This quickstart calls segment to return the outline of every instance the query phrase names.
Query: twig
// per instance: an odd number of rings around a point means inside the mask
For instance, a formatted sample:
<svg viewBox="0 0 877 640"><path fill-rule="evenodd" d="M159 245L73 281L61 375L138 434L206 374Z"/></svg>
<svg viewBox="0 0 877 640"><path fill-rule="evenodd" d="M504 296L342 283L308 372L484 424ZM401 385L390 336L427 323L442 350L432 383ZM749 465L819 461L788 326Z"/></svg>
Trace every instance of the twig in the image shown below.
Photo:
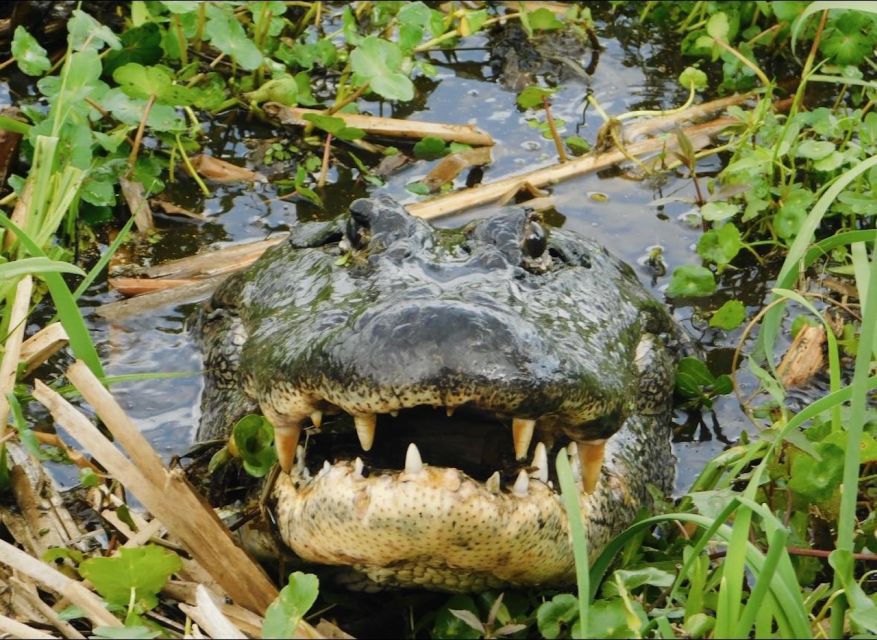
<svg viewBox="0 0 877 640"><path fill-rule="evenodd" d="M333 137L331 133L327 133L322 160L321 169L317 184L318 189L324 187L326 182L328 171L330 157L331 143Z"/></svg>
<svg viewBox="0 0 877 640"><path fill-rule="evenodd" d="M550 131L561 163L564 163L568 161L568 157L564 149L563 144L560 138L547 96L543 96L542 100L544 109L546 114L546 120Z"/></svg>
<svg viewBox="0 0 877 640"><path fill-rule="evenodd" d="M787 547L788 554L808 557L829 558L832 552L828 550L802 548L798 547ZM873 562L877 562L877 554L864 552L854 552L852 555L853 559L858 561Z"/></svg>
<svg viewBox="0 0 877 640"><path fill-rule="evenodd" d="M9 409L9 405L6 394L11 392L14 388L27 316L31 299L33 282L32 277L29 275L22 278L17 287L9 318L10 333L6 341L5 348L0 366L0 439L6 434L8 427L7 422Z"/></svg>
<svg viewBox="0 0 877 640"><path fill-rule="evenodd" d="M126 175L130 175L133 171L142 141L147 119L154 104L156 98L155 94L150 94L149 98L144 108L144 112L135 135L134 142L128 160L128 170Z"/></svg>
<svg viewBox="0 0 877 640"><path fill-rule="evenodd" d="M471 125L448 124L425 122L343 113L336 113L334 117L342 118L347 126L361 129L369 134L407 139L421 139L425 137L436 137L448 142L456 142L479 146L492 146L494 142L490 135ZM324 115L320 110L287 107L276 103L266 103L263 107L265 113L285 124L300 126L306 126L312 124L303 117L309 114Z"/></svg>
<svg viewBox="0 0 877 640"><path fill-rule="evenodd" d="M513 176L490 183L485 183L463 191L408 205L407 209L413 215L428 219L438 218L467 208L493 202L515 187L526 182L538 188L579 175L602 169L623 161L629 156L635 156L666 150L675 146L674 140L656 139L649 139L629 145L625 151L613 150L596 155L583 156L562 164L554 164L522 174ZM708 137L737 122L731 118L724 117L704 124L691 127L684 130L695 145L695 136Z"/></svg>

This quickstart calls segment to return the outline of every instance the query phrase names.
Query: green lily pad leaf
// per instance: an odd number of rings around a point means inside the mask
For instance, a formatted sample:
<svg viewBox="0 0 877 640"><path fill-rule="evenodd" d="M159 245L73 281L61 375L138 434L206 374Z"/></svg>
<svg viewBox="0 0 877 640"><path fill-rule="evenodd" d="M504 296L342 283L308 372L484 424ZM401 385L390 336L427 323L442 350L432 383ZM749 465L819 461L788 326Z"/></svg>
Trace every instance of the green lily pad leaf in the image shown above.
<svg viewBox="0 0 877 640"><path fill-rule="evenodd" d="M843 473L844 459L844 450L834 444L820 443L813 443L821 458L819 461L804 452L795 456L792 462L789 488L798 495L808 501L821 502L828 500L839 489Z"/></svg>
<svg viewBox="0 0 877 640"><path fill-rule="evenodd" d="M874 47L873 32L874 28L872 18L864 13L857 11L845 11L833 23L831 28L827 29L820 43L820 50L826 55L832 58L835 63L841 65L859 65L872 55Z"/></svg>
<svg viewBox="0 0 877 640"><path fill-rule="evenodd" d="M616 598L609 600L599 600L592 603L589 609L588 631L590 636L601 638L632 638L640 635L628 626L628 611L622 598ZM572 637L584 637L579 634Z"/></svg>
<svg viewBox="0 0 877 640"><path fill-rule="evenodd" d="M414 85L408 77L401 73L387 73L387 74L373 78L370 84L371 89L376 93L389 100L408 101L414 97Z"/></svg>
<svg viewBox="0 0 877 640"><path fill-rule="evenodd" d="M317 576L296 571L289 576L288 584L280 592L276 600L269 605L265 613L262 629L262 637L269 638L291 638L298 637L296 630L301 620L313 605L317 598L319 589L319 581Z"/></svg>
<svg viewBox="0 0 877 640"><path fill-rule="evenodd" d="M694 87L694 90L701 91L707 88L708 82L706 74L699 69L689 66L680 74L679 79L680 85L687 89Z"/></svg>
<svg viewBox="0 0 877 640"><path fill-rule="evenodd" d="M578 600L573 594L557 594L549 601L543 602L537 610L537 624L540 634L544 637L551 640L560 637L563 632L570 629L572 625L578 618Z"/></svg>
<svg viewBox="0 0 877 640"><path fill-rule="evenodd" d="M653 567L644 567L644 568L632 570L616 570L613 574L613 579L609 580L604 583L603 592L604 596L608 598L620 595L618 587L619 581L629 592L644 585L650 585L663 588L671 586L675 579L674 575L666 571Z"/></svg>
<svg viewBox="0 0 877 640"><path fill-rule="evenodd" d="M710 37L719 40L727 41L730 28L728 17L725 12L720 11L713 14L708 21L706 26L706 30Z"/></svg>
<svg viewBox="0 0 877 640"><path fill-rule="evenodd" d="M675 268L671 277L671 281L666 291L667 295L673 297L700 297L712 294L716 289L716 283L713 273L707 268L697 265L682 265Z"/></svg>
<svg viewBox="0 0 877 640"><path fill-rule="evenodd" d="M742 323L746 316L746 310L744 304L738 300L727 300L719 309L715 311L710 319L709 324L712 327L727 330L731 330L737 327Z"/></svg>
<svg viewBox="0 0 877 640"><path fill-rule="evenodd" d="M355 127L348 127L343 119L338 117L310 113L303 116L306 121L313 122L315 126L331 134L337 138L345 140L354 140L364 137L365 133L363 130Z"/></svg>
<svg viewBox="0 0 877 640"><path fill-rule="evenodd" d="M105 45L113 49L120 49L122 45L120 40L110 28L100 23L89 14L79 9L75 9L67 23L68 33L68 42L74 51L80 51L86 49L97 51Z"/></svg>
<svg viewBox="0 0 877 640"><path fill-rule="evenodd" d="M195 93L187 87L175 85L171 73L161 67L155 66L146 67L137 63L130 63L122 66L114 71L113 78L127 94L133 98L147 99L151 96L155 96L155 100L159 103L176 106L187 106L192 104L196 97Z"/></svg>
<svg viewBox="0 0 877 640"><path fill-rule="evenodd" d="M196 12L198 9L199 2L187 0L173 0L169 1L163 0L159 3L167 8L170 13L177 14L184 14Z"/></svg>
<svg viewBox="0 0 877 640"><path fill-rule="evenodd" d="M468 595L455 595L448 600L439 610L436 616L432 631L432 637L465 640L472 640L480 638L484 635L468 624L452 611L466 611L477 617L479 612L476 602Z"/></svg>
<svg viewBox="0 0 877 640"><path fill-rule="evenodd" d="M431 193L430 187L426 184L420 181L415 181L405 185L406 190L417 195L425 196Z"/></svg>
<svg viewBox="0 0 877 640"><path fill-rule="evenodd" d="M870 433L863 433L859 442L859 448L860 464L864 465L870 463L877 461L877 441ZM847 436L846 432L837 432L826 436L823 440L824 443L833 444L839 447L843 448L847 446Z"/></svg>
<svg viewBox="0 0 877 640"><path fill-rule="evenodd" d="M740 209L739 205L728 202L707 202L702 206L700 211L703 219L712 222L724 221L734 217L738 213Z"/></svg>
<svg viewBox="0 0 877 640"><path fill-rule="evenodd" d="M250 414L240 419L235 425L232 432L232 437L247 473L255 477L263 477L278 460L274 446L274 429L270 422L261 415Z"/></svg>
<svg viewBox="0 0 877 640"><path fill-rule="evenodd" d="M546 8L541 7L527 13L527 18L530 28L536 31L551 31L563 28L564 24L553 12Z"/></svg>
<svg viewBox="0 0 877 640"><path fill-rule="evenodd" d="M160 61L163 53L161 46L162 35L158 26L155 22L147 22L140 26L129 29L122 34L120 39L122 45L121 49L109 51L104 57L103 62L104 72L111 75L118 68L129 63L138 63L144 65L151 65Z"/></svg>
<svg viewBox="0 0 877 640"><path fill-rule="evenodd" d="M684 357L678 365L675 383L677 392L684 397L699 397L702 387L708 387L714 383L715 379L703 361L693 357Z"/></svg>
<svg viewBox="0 0 877 640"><path fill-rule="evenodd" d="M368 36L360 44L350 55L350 64L355 76L356 84L369 84L372 90L388 100L408 101L414 97L414 86L410 79L400 71L403 57L399 46L386 40L373 36Z"/></svg>
<svg viewBox="0 0 877 640"><path fill-rule="evenodd" d="M779 236L785 240L792 240L797 234L806 217L810 207L815 199L815 194L799 184L795 184L776 193L782 201L780 208L773 218L774 229Z"/></svg>
<svg viewBox="0 0 877 640"><path fill-rule="evenodd" d="M226 101L226 82L224 77L220 73L212 72L207 74L196 87L191 89L194 93L194 106L200 109L211 111L219 108Z"/></svg>
<svg viewBox="0 0 877 640"><path fill-rule="evenodd" d="M47 56L47 52L25 28L20 25L16 27L11 45L11 52L22 72L30 76L41 76L50 69L51 64Z"/></svg>
<svg viewBox="0 0 877 640"><path fill-rule="evenodd" d="M845 161L845 155L837 151L834 151L827 156L813 162L813 168L818 171L827 172L833 171L843 165Z"/></svg>
<svg viewBox="0 0 877 640"><path fill-rule="evenodd" d="M483 9L475 11L466 11L460 22L460 29L462 37L468 36L479 31L484 23L488 18L487 10Z"/></svg>
<svg viewBox="0 0 877 640"><path fill-rule="evenodd" d="M248 38L243 27L232 15L216 12L208 18L205 28L205 34L215 48L229 56L245 70L255 70L263 63L263 55L253 41Z"/></svg>
<svg viewBox="0 0 877 640"><path fill-rule="evenodd" d="M121 89L117 88L107 92L102 99L102 106L110 112L118 121L128 125L139 125L145 111L147 101L130 97ZM164 104L154 104L148 115L146 123L153 131L164 132L182 131L186 128L185 122L172 106Z"/></svg>
<svg viewBox="0 0 877 640"><path fill-rule="evenodd" d="M96 557L87 559L80 564L79 571L82 576L90 581L108 603L127 608L131 599L133 589L135 605L141 613L150 610L159 604L157 595L171 576L182 568L182 562L177 554L157 545L152 544L142 547L121 549L119 556L113 558Z"/></svg>
<svg viewBox="0 0 877 640"><path fill-rule="evenodd" d="M714 229L707 232L700 238L697 244L697 253L704 259L721 266L730 263L743 246L739 231L733 223L728 223L718 229Z"/></svg>
<svg viewBox="0 0 877 640"><path fill-rule="evenodd" d="M683 628L686 637L693 638L701 638L706 637L708 633L712 630L715 624L715 618L701 612L692 615L687 618L684 623Z"/></svg>
<svg viewBox="0 0 877 640"><path fill-rule="evenodd" d="M113 206L116 204L115 187L116 181L102 180L89 177L83 184L81 194L82 199L87 202L97 206Z"/></svg>
<svg viewBox="0 0 877 640"><path fill-rule="evenodd" d="M416 158L427 160L433 160L442 157L448 153L448 149L446 143L439 138L431 136L426 136L420 140L414 145L413 152Z"/></svg>
<svg viewBox="0 0 877 640"><path fill-rule="evenodd" d="M535 85L531 85L524 88L518 96L516 100L518 106L524 109L529 109L543 106L543 99L553 94L556 90L540 87Z"/></svg>
<svg viewBox="0 0 877 640"><path fill-rule="evenodd" d="M586 140L576 135L565 137L565 144L573 155L578 156L583 155L591 150L591 144Z"/></svg>
<svg viewBox="0 0 877 640"><path fill-rule="evenodd" d="M836 149L834 144L828 141L806 140L796 148L796 156L800 158L804 158L816 160L826 157Z"/></svg>
<svg viewBox="0 0 877 640"><path fill-rule="evenodd" d="M296 106L298 103L298 84L295 78L288 74L284 74L279 77L269 80L261 85L258 89L244 94L251 103L260 104L264 102L277 102L286 106Z"/></svg>

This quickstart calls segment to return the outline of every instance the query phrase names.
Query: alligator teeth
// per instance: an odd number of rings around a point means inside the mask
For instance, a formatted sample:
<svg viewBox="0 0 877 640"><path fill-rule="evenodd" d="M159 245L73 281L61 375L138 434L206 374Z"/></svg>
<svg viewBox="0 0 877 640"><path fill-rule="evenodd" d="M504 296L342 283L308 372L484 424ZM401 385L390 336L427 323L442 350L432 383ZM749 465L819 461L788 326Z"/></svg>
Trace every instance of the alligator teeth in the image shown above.
<svg viewBox="0 0 877 640"><path fill-rule="evenodd" d="M305 462L305 451L303 446L297 446L294 467L294 474L307 478L311 475L308 472Z"/></svg>
<svg viewBox="0 0 877 640"><path fill-rule="evenodd" d="M362 449L367 452L371 449L374 441L376 426L376 414L354 414L354 421L355 427Z"/></svg>
<svg viewBox="0 0 877 640"><path fill-rule="evenodd" d="M363 474L364 464L361 458L356 457L354 463L353 473L354 477L362 478Z"/></svg>
<svg viewBox="0 0 877 640"><path fill-rule="evenodd" d="M452 417L457 407L449 405L446 408L446 414L448 418Z"/></svg>
<svg viewBox="0 0 877 640"><path fill-rule="evenodd" d="M546 445L540 441L535 447L532 465L536 470L532 473L532 477L541 481L547 484L549 475L548 470L548 459Z"/></svg>
<svg viewBox="0 0 877 640"><path fill-rule="evenodd" d="M320 472L319 472L318 476L322 476L326 474L330 471L332 466L328 460L325 460L322 467Z"/></svg>
<svg viewBox="0 0 877 640"><path fill-rule="evenodd" d="M512 425L513 433L513 440L516 459L521 460L525 459L533 436L535 424L535 420L515 418Z"/></svg>
<svg viewBox="0 0 877 640"><path fill-rule="evenodd" d="M529 481L529 477L526 472L523 468L519 473L515 482L513 486L513 491L516 495L521 496L526 496L528 492Z"/></svg>
<svg viewBox="0 0 877 640"><path fill-rule="evenodd" d="M605 448L605 440L585 442L578 443L578 451L583 471L584 491L589 494L593 492L599 480L602 468Z"/></svg>
<svg viewBox="0 0 877 640"><path fill-rule="evenodd" d="M487 490L495 494L500 494L501 484L500 475L498 471L495 471L487 480L485 483Z"/></svg>
<svg viewBox="0 0 877 640"><path fill-rule="evenodd" d="M405 466L405 474L419 474L423 469L423 462L419 451L417 447L414 443L410 443L406 453Z"/></svg>
<svg viewBox="0 0 877 640"><path fill-rule="evenodd" d="M394 410L389 412L392 417L394 418L398 417L399 413L399 411L398 410Z"/></svg>
<svg viewBox="0 0 877 640"><path fill-rule="evenodd" d="M323 413L319 410L316 410L310 414L310 418L314 426L319 429L321 426Z"/></svg>
<svg viewBox="0 0 877 640"><path fill-rule="evenodd" d="M567 447L567 451L571 468L572 469L573 477L577 484L581 485L582 481L582 473L580 459L578 450L578 446L575 442L571 442Z"/></svg>
<svg viewBox="0 0 877 640"><path fill-rule="evenodd" d="M294 426L275 426L274 431L274 441L278 459L282 471L288 473L292 470L296 451L301 432L301 428L298 424Z"/></svg>

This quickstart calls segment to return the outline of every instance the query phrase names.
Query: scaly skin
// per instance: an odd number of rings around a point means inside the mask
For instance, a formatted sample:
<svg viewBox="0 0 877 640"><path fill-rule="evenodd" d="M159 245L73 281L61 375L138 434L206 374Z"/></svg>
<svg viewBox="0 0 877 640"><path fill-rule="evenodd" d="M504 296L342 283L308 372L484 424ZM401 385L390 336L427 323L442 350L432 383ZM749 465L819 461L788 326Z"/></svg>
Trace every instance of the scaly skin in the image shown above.
<svg viewBox="0 0 877 640"><path fill-rule="evenodd" d="M252 267L226 281L202 312L196 328L205 352L207 375L199 440L224 436L239 415L259 408L294 446L300 431L324 413L353 414L364 450L370 449L368 421L377 451L394 427L373 428L375 415L424 406L474 409L491 424L535 421L535 440L546 445L551 468L557 451L568 442L607 442L603 471L587 470L597 487L580 496L593 552L598 550L649 504L648 484L668 490L675 466L669 444L669 414L676 355L668 345L676 329L665 310L641 286L630 268L588 239L556 229L547 238L537 221L520 210L474 223L461 230L435 230L385 197L354 202L350 214L330 223L302 225ZM322 472L307 472L301 456L291 475L283 474L274 491L281 537L306 561L349 566L381 584L467 590L506 585L555 585L572 581L573 571L565 514L539 463L518 465L518 482L490 485L451 467L430 466L430 450L423 449L424 466L403 471L373 470L364 478L349 458L329 456ZM510 437L499 457L515 460Z"/></svg>

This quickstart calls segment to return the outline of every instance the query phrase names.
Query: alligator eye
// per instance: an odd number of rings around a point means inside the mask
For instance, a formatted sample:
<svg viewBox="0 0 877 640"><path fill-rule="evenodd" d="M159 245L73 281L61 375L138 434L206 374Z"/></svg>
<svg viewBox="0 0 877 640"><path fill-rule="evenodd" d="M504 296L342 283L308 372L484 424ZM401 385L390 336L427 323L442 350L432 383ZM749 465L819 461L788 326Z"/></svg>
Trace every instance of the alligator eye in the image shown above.
<svg viewBox="0 0 877 640"><path fill-rule="evenodd" d="M547 235L542 227L538 222L531 221L526 224L525 236L522 245L522 250L527 257L535 259L543 255L547 247Z"/></svg>

